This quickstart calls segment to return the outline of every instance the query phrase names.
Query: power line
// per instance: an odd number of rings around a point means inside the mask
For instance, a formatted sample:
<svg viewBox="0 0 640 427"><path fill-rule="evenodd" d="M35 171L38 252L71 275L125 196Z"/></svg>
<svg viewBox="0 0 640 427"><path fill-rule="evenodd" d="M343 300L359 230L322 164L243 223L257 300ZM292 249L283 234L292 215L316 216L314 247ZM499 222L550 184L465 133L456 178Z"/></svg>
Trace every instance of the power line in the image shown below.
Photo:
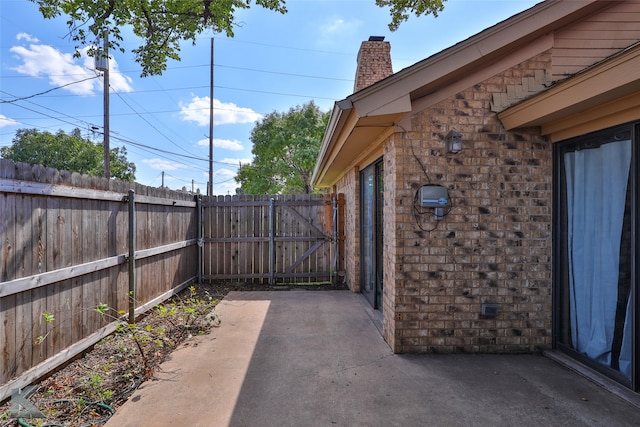
<svg viewBox="0 0 640 427"><path fill-rule="evenodd" d="M34 94L24 97L17 98L10 100L0 100L0 103L13 103L17 101L27 100L31 98L49 93L56 90L64 88L71 85L81 83L90 80L98 78L98 76L94 76L78 81L76 81L59 86L50 89L39 93Z"/></svg>
<svg viewBox="0 0 640 427"><path fill-rule="evenodd" d="M222 40L229 41L233 43L250 44L268 47L291 50L301 51L326 54L346 56L354 57L357 55L352 52L348 53L344 52L326 51L306 48L302 48L290 46L278 45L270 44L266 43L249 41L233 38L219 38ZM198 37L195 39L199 39L202 37Z"/></svg>
<svg viewBox="0 0 640 427"><path fill-rule="evenodd" d="M224 68L236 70L249 71L258 73L278 75L325 80L352 82L353 78L345 78L310 75L259 69L219 64L214 64L214 67L219 68ZM180 69L201 68L208 67L208 64L199 64L195 65L174 67L167 67L168 71ZM85 74L49 74L50 77L63 77L82 76ZM138 73L140 70L118 70L118 73L123 74L131 74ZM24 75L18 75L14 76L0 76L0 78L28 78L34 76Z"/></svg>
<svg viewBox="0 0 640 427"><path fill-rule="evenodd" d="M122 137L113 137L116 139L129 144L155 152L163 153L175 156L198 161L208 162L208 158L199 157L177 153L144 144ZM239 167L236 163L225 162L219 161L214 161L214 163L228 166Z"/></svg>
<svg viewBox="0 0 640 427"><path fill-rule="evenodd" d="M174 156L200 161L208 161L208 159L195 156L177 153L161 149L137 142L126 138L113 135L112 138L120 141L124 143L129 144L153 153L162 153ZM15 104L16 107L22 108L44 116L51 119L57 120L76 127L81 127L76 123L35 110L19 104ZM235 167L238 166L234 163L214 161L214 163ZM40 105L36 104L35 105L66 116L72 118L72 117L65 114ZM83 122L90 127L98 127L98 126L89 122ZM14 96L9 93L4 91L0 91L10 96ZM190 164L181 163L186 166L194 166ZM170 160L174 161L174 159L164 157Z"/></svg>
<svg viewBox="0 0 640 427"><path fill-rule="evenodd" d="M316 99L335 100L335 97L326 97L320 96L299 94L276 92L242 88L226 86L214 85L214 88L238 91L271 95ZM173 91L193 90L200 89L208 89L210 86L196 86L179 88L169 89L165 89L134 91L128 92L128 94L136 94L160 92ZM74 97L79 95L70 94L65 95L55 95L47 98L62 97ZM181 110L167 110L163 111L159 111L156 113L171 112L176 112ZM31 98L40 94L32 95L25 98ZM228 111L239 111L237 110L229 109ZM4 102L15 102L13 101L1 101Z"/></svg>
<svg viewBox="0 0 640 427"><path fill-rule="evenodd" d="M114 89L113 91L122 101L126 105L141 119L151 127L159 134L162 136L173 145L185 152L191 155L194 154L189 152L185 149L172 140L152 124L137 111L116 91Z"/></svg>
<svg viewBox="0 0 640 427"><path fill-rule="evenodd" d="M206 185L208 183L204 182L201 182L193 180L188 180L181 178L175 176L165 172L165 176L168 177L170 177L179 181L186 183L192 183L192 181L196 184L202 185Z"/></svg>
<svg viewBox="0 0 640 427"><path fill-rule="evenodd" d="M76 127L80 127L77 123L78 121L82 123L86 126L98 126L94 124L83 120L78 120L77 118L41 105L34 103L31 101L26 101L39 107L47 110L52 111L65 117L77 120L75 123L65 120L61 118L50 115L19 104L13 104L14 106L39 114L48 118L60 121L71 125ZM4 93L10 96L15 96L5 91L0 91L2 93Z"/></svg>

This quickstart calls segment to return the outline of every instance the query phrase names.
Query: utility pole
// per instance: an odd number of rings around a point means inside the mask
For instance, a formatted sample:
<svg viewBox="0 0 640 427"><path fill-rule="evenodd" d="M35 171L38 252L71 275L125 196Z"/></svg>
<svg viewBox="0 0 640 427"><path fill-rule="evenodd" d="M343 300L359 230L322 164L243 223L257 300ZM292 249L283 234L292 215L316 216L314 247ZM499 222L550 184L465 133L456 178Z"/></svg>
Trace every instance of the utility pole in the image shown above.
<svg viewBox="0 0 640 427"><path fill-rule="evenodd" d="M211 38L211 51L210 74L210 113L209 136L209 177L208 190L207 192L209 196L213 196L213 138L214 116L213 106L214 92L214 38Z"/></svg>
<svg viewBox="0 0 640 427"><path fill-rule="evenodd" d="M104 129L103 140L104 156L103 160L104 168L104 177L108 179L110 178L110 135L109 118L110 114L109 109L109 90L110 86L109 82L108 47L108 33L105 29L103 37L104 39L104 46L102 50L97 52L98 57L95 58L96 65L96 69L103 72L103 93L104 115Z"/></svg>

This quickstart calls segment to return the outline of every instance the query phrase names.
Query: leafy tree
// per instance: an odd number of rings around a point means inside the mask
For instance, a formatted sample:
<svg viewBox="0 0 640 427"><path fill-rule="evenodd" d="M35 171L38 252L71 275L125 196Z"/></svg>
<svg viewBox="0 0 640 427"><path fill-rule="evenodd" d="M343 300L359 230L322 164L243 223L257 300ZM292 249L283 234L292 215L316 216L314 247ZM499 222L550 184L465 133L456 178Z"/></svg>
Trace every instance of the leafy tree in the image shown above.
<svg viewBox="0 0 640 427"><path fill-rule="evenodd" d="M329 112L322 112L312 101L303 105L292 108L286 113L272 112L257 123L251 133L253 160L251 164L241 165L235 180L241 184L241 192L248 194L295 194L312 192L311 178L329 116Z"/></svg>
<svg viewBox="0 0 640 427"><path fill-rule="evenodd" d="M43 16L48 19L63 15L68 15L69 36L76 44L76 50L89 44L98 45L96 38L102 37L104 33L109 35L109 48L125 51L121 44L123 40L120 28L124 26L131 26L135 35L144 40L140 46L132 50L138 63L142 66L142 76L159 75L166 69L167 59L179 60L180 40L191 40L194 45L197 36L207 30L233 37L233 28L236 24L234 15L237 9L248 9L251 5L251 0L50 0L30 0L38 5ZM443 9L445 0L375 0L376 5L383 7L390 7L391 22L388 27L393 31L413 12L418 16L431 14L435 16ZM286 13L285 0L256 0L255 4L280 13ZM89 54L94 55L98 50L92 49Z"/></svg>
<svg viewBox="0 0 640 427"><path fill-rule="evenodd" d="M110 148L109 154L110 162L110 174L111 178L119 179L119 180L132 182L135 181L135 177L136 167L134 163L128 161L126 147L118 147ZM99 172L94 175L103 175L104 173L103 159L104 155L104 144L97 144L96 146L100 155L101 163Z"/></svg>
<svg viewBox="0 0 640 427"><path fill-rule="evenodd" d="M31 164L37 164L62 170L97 176L101 176L104 172L103 159L104 153L102 144L95 145L89 140L82 137L80 131L77 127L69 134L59 131L55 135L49 132L41 132L35 129L19 129L16 133L11 146L0 148L0 155L4 158L19 162L23 162ZM135 181L135 164L127 161L125 147L110 149L110 157L111 177L127 181Z"/></svg>
<svg viewBox="0 0 640 427"><path fill-rule="evenodd" d="M448 0L375 0L376 5L380 7L390 7L391 23L387 24L391 31L396 31L399 27L401 23L407 20L412 12L417 16L432 14L435 18L444 8L444 3Z"/></svg>

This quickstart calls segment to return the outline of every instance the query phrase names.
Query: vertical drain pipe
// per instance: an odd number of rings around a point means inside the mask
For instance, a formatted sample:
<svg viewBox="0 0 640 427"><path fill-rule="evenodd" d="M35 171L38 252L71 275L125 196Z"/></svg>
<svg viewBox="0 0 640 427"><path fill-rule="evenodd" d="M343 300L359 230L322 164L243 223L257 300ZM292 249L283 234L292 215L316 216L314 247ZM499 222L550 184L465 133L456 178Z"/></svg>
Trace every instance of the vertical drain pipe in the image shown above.
<svg viewBox="0 0 640 427"><path fill-rule="evenodd" d="M129 324L135 324L135 318L136 285L135 266L135 235L136 225L135 202L135 193L133 189L130 189L128 193L128 204L129 226L128 234L129 242L129 258L128 262L129 274L129 288L128 292L129 312L128 320Z"/></svg>
<svg viewBox="0 0 640 427"><path fill-rule="evenodd" d="M269 285L272 286L275 284L275 199L271 197L269 207L269 271Z"/></svg>

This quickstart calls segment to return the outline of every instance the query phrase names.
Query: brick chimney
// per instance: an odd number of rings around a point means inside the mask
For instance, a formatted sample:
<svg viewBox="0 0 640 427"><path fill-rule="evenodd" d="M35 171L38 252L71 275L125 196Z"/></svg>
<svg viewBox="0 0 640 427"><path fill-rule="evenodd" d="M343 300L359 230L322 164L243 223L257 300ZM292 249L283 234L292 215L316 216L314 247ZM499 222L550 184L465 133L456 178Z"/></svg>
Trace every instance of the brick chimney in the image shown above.
<svg viewBox="0 0 640 427"><path fill-rule="evenodd" d="M357 67L354 88L354 93L379 81L393 73L390 52L390 43L384 41L384 36L371 36L368 41L363 41L359 50L357 60Z"/></svg>

